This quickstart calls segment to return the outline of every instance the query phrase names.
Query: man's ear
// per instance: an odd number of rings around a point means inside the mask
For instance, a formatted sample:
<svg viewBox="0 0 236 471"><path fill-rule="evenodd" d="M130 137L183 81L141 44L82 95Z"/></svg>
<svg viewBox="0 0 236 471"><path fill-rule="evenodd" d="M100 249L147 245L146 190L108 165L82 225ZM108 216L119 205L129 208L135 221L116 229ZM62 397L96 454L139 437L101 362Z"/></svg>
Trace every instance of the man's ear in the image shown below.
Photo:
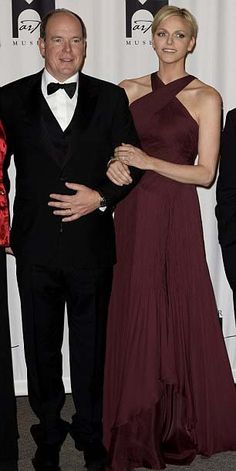
<svg viewBox="0 0 236 471"><path fill-rule="evenodd" d="M39 48L40 53L43 58L45 57L45 43L44 39L40 38L39 38L37 42L37 44Z"/></svg>

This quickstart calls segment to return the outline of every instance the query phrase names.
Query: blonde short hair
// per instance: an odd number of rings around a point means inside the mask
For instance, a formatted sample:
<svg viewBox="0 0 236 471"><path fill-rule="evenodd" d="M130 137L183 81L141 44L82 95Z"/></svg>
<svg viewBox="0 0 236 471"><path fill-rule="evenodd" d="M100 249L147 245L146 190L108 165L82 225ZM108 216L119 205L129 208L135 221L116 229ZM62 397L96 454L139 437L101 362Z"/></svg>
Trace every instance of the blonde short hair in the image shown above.
<svg viewBox="0 0 236 471"><path fill-rule="evenodd" d="M156 14L153 20L152 27L152 35L154 35L160 23L164 20L172 16L177 16L186 20L190 28L192 37L197 38L198 30L198 26L197 22L195 18L187 9L169 5L165 5L167 6L162 7Z"/></svg>

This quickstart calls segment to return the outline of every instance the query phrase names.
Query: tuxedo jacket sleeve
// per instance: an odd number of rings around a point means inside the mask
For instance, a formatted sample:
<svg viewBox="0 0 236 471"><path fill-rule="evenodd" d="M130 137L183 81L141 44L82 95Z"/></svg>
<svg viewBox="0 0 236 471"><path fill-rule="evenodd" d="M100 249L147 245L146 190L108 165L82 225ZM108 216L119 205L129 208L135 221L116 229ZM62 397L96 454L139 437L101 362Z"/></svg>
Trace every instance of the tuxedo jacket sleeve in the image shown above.
<svg viewBox="0 0 236 471"><path fill-rule="evenodd" d="M128 99L124 90L120 88L116 101L114 104L114 113L111 131L112 147L115 148L123 143L131 144L135 146L140 147L139 139L135 127L129 107ZM104 174L104 179L97 188L105 197L109 206L114 206L129 193L134 186L135 186L142 176L144 172L136 167L131 167L129 168L132 179L132 183L128 185L124 185L121 187L112 183ZM110 158L112 158L111 154Z"/></svg>
<svg viewBox="0 0 236 471"><path fill-rule="evenodd" d="M222 134L221 147L221 157L219 171L219 175L217 183L216 198L217 196L216 216L218 221L219 241L222 247L228 247L236 244L236 109L229 111L226 118L226 123Z"/></svg>

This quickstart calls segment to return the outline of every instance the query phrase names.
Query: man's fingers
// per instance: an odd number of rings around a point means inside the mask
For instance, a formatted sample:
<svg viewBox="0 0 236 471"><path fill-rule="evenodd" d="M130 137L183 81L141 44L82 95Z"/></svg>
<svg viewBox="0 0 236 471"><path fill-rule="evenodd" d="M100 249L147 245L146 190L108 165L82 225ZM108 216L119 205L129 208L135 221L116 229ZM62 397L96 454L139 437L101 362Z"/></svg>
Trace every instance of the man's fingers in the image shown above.
<svg viewBox="0 0 236 471"><path fill-rule="evenodd" d="M119 169L113 170L112 168L108 170L107 174L110 179L114 182L114 180L118 182L120 183L118 184L128 184L132 182L132 178L130 176L124 169L121 172Z"/></svg>
<svg viewBox="0 0 236 471"><path fill-rule="evenodd" d="M62 222L69 222L74 221L78 219L82 216L82 214L76 213L77 214L73 214L72 216L62 218Z"/></svg>
<svg viewBox="0 0 236 471"><path fill-rule="evenodd" d="M54 216L55 215L62 216L72 216L73 214L73 210L70 208L66 208L68 209L58 209L53 211Z"/></svg>
<svg viewBox="0 0 236 471"><path fill-rule="evenodd" d="M54 200L65 202L70 202L74 195L70 195L54 194L50 194L49 197Z"/></svg>
<svg viewBox="0 0 236 471"><path fill-rule="evenodd" d="M10 247L5 247L5 253L9 255L14 255L12 248L9 246Z"/></svg>
<svg viewBox="0 0 236 471"><path fill-rule="evenodd" d="M68 202L62 202L54 201L50 201L49 203L48 201L48 206L58 208L64 209L68 209L70 208L72 203L70 202L72 201Z"/></svg>
<svg viewBox="0 0 236 471"><path fill-rule="evenodd" d="M123 183L120 181L112 177L109 177L111 181L115 184L119 186L123 186Z"/></svg>
<svg viewBox="0 0 236 471"><path fill-rule="evenodd" d="M75 183L66 182L65 184L66 186L67 187L73 190L77 191L81 191L84 186L84 185L79 184Z"/></svg>
<svg viewBox="0 0 236 471"><path fill-rule="evenodd" d="M109 179L114 183L119 186L121 186L126 185L131 183L130 181L124 178L120 178L116 176L109 175Z"/></svg>

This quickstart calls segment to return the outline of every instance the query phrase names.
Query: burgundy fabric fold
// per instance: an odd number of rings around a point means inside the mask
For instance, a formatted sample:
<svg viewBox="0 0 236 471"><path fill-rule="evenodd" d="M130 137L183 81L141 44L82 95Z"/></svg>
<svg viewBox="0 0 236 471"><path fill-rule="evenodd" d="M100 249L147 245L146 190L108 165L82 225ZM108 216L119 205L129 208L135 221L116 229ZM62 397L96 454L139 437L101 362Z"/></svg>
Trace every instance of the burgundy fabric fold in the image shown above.
<svg viewBox="0 0 236 471"><path fill-rule="evenodd" d="M117 256L108 322L104 394L104 442L109 451L113 471L128 471L136 467L163 469L167 463L188 465L198 453L207 456L223 450L236 450L236 394L227 354L217 314L217 309L206 261L199 204L195 185L176 182L151 171L146 171L140 182L118 206L115 213ZM198 124L176 96L195 77L187 76L166 85L153 73L152 82L154 91L133 103L131 109L143 149L150 155L180 164L193 164L198 150Z"/></svg>

